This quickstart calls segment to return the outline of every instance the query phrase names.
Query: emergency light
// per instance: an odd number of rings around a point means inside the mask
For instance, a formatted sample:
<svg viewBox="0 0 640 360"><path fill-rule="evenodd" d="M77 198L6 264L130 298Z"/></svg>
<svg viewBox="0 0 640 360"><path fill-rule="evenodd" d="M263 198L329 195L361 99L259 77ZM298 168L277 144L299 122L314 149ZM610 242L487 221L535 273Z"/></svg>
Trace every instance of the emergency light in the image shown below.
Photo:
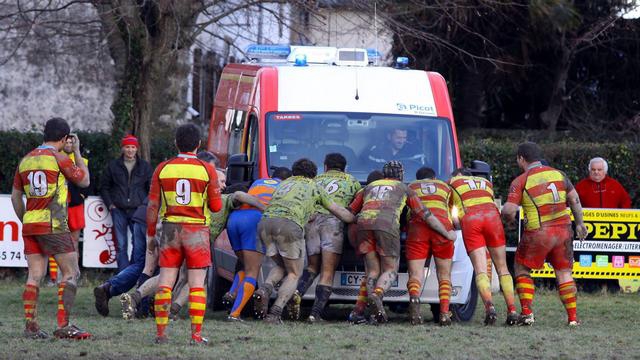
<svg viewBox="0 0 640 360"><path fill-rule="evenodd" d="M283 60L287 58L291 52L291 47L288 45L271 45L257 44L249 45L246 51L246 56L251 59L279 59Z"/></svg>
<svg viewBox="0 0 640 360"><path fill-rule="evenodd" d="M296 54L295 59L294 66L308 66L307 62L307 58L305 54Z"/></svg>
<svg viewBox="0 0 640 360"><path fill-rule="evenodd" d="M395 67L399 69L406 69L408 66L409 61L408 57L397 57L396 61L396 65Z"/></svg>

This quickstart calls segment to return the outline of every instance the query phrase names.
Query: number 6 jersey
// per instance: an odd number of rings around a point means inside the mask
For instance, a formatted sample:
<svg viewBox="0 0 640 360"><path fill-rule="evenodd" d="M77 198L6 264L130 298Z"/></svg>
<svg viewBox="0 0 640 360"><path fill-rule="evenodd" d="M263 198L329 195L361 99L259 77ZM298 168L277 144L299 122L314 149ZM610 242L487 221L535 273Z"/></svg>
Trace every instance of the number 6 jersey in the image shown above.
<svg viewBox="0 0 640 360"><path fill-rule="evenodd" d="M67 207L68 195L68 188L66 180L75 183L81 182L85 175L84 171L75 165L67 155L59 153L51 146L42 145L28 153L21 161L15 174L13 187L17 190L25 193L27 200L26 211L22 220L23 224L22 235L38 235L53 234L69 232Z"/></svg>
<svg viewBox="0 0 640 360"><path fill-rule="evenodd" d="M158 217L157 204L161 203L159 215L164 223L191 224L209 225L211 216L209 212L221 210L221 198L215 166L198 159L195 154L187 153L180 153L179 155L158 165L153 174L149 195L149 203L147 215L147 232L148 236L154 236Z"/></svg>
<svg viewBox="0 0 640 360"><path fill-rule="evenodd" d="M340 171L334 170L330 170L322 174L317 175L314 179L317 184L326 190L330 198L337 204L343 207L347 207L353 199L358 190L360 190L361 186L357 179L350 174ZM316 212L324 214L329 214L328 210L321 206L316 206Z"/></svg>

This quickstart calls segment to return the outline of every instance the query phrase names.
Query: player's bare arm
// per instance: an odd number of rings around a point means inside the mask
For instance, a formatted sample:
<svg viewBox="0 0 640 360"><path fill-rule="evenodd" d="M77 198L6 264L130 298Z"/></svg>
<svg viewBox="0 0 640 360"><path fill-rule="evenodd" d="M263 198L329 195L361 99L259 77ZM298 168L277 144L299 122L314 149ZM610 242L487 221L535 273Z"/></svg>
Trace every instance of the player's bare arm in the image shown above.
<svg viewBox="0 0 640 360"><path fill-rule="evenodd" d="M427 210L426 212L423 212L423 216L422 218L424 222L428 224L431 228L440 234L444 237L452 241L455 241L457 237L456 233L452 230L448 231L436 216L433 216L431 212Z"/></svg>
<svg viewBox="0 0 640 360"><path fill-rule="evenodd" d="M332 202L327 208L331 213L346 223L351 223L355 222L355 217L352 212L345 208L338 205L334 202Z"/></svg>
<svg viewBox="0 0 640 360"><path fill-rule="evenodd" d="M15 213L20 220L22 222L25 211L25 206L22 198L23 196L23 191L18 190L14 188L13 187L11 196L11 200L13 207Z"/></svg>
<svg viewBox="0 0 640 360"><path fill-rule="evenodd" d="M258 198L254 196L241 191L237 191L233 194L234 198L234 202L237 201L237 202L246 204L254 207L261 211L265 211L266 207L262 202L260 202Z"/></svg>
<svg viewBox="0 0 640 360"><path fill-rule="evenodd" d="M583 212L579 197L574 188L567 195L567 200L569 207L570 207L574 217L576 226L576 232L578 237L581 241L585 239L588 233L585 225L583 219Z"/></svg>
<svg viewBox="0 0 640 360"><path fill-rule="evenodd" d="M505 223L510 225L514 223L515 221L515 216L518 210L518 206L515 204L508 202L506 202L503 206L501 212L501 216L503 220Z"/></svg>
<svg viewBox="0 0 640 360"><path fill-rule="evenodd" d="M74 155L75 159L78 159L76 165L79 169L83 171L84 176L79 182L75 183L78 187L85 188L89 187L90 183L90 175L89 170L87 166L83 160L82 162L82 156L80 150L80 141L77 135L72 133L67 136L72 139L72 144L73 144L72 148Z"/></svg>

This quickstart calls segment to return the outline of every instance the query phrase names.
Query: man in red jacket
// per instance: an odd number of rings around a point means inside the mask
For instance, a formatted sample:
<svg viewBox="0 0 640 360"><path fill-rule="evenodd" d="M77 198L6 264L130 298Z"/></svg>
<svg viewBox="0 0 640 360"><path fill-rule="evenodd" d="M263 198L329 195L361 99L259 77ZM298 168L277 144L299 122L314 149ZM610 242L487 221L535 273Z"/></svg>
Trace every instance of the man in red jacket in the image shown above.
<svg viewBox="0 0 640 360"><path fill-rule="evenodd" d="M599 156L590 160L589 165L589 177L582 180L575 186L583 207L594 208L631 208L631 199L624 187L617 181L607 175L608 167L607 161Z"/></svg>

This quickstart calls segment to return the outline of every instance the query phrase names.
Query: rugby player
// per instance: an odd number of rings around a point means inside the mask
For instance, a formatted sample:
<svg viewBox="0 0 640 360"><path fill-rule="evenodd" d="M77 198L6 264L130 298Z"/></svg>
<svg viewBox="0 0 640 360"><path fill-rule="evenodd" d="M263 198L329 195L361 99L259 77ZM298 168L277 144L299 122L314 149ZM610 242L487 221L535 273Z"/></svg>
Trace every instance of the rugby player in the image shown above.
<svg viewBox="0 0 640 360"><path fill-rule="evenodd" d="M383 168L384 179L375 181L365 187L364 191L358 194L350 206L353 213L357 213L358 232L357 237L358 247L357 252L365 256L367 276L367 289L369 305L373 309L374 320L378 323L383 323L388 320L383 305L384 294L397 278L398 260L400 253L400 243L399 218L405 204L420 218L439 234L450 240L455 240L456 235L453 230L447 231L440 221L426 208L422 204L414 191L410 189L402 182L404 171L401 162L393 160L386 163Z"/></svg>
<svg viewBox="0 0 640 360"><path fill-rule="evenodd" d="M468 170L461 168L454 171L449 183L452 189L452 196L458 211L458 217L453 218L455 225L461 228L465 247L474 268L476 285L485 308L484 325L494 325L497 320L497 314L493 303L491 289L491 279L488 274L487 255L487 249L499 275L499 281L507 307L507 314L506 325L513 325L517 323L518 317L515 306L513 280L507 267L504 230L498 209L494 201L493 185L490 181L482 177L471 176Z"/></svg>
<svg viewBox="0 0 640 360"><path fill-rule="evenodd" d="M451 314L449 310L449 302L451 291L451 275L452 259L454 252L454 242L433 231L419 218L414 215L409 218L407 239L405 245L409 276L407 287L410 296L409 311L410 324L416 325L422 323L422 319L420 311L420 295L424 277L424 268L425 262L433 253L436 267L436 272L439 285L439 294L440 312L438 321L441 326L451 325ZM416 181L409 184L409 188L416 193L425 207L443 224L447 231L453 230L450 214L451 196L451 189L447 183L437 179L434 169L423 167L416 172Z"/></svg>
<svg viewBox="0 0 640 360"><path fill-rule="evenodd" d="M266 254L272 258L276 265L270 271L262 287L255 292L254 297L255 314L260 318L264 317L267 312L269 298L276 284L282 280L275 303L268 312L265 321L274 324L281 323L282 309L292 296L297 286L299 278L303 270L306 252L303 229L310 217L315 212L316 204L320 204L343 221L349 223L353 222L355 218L348 210L338 205L330 199L325 189L317 185L314 180L317 173L317 166L310 160L304 158L296 161L291 168L293 176L281 182L263 216L258 226L258 237L266 246Z"/></svg>
<svg viewBox="0 0 640 360"><path fill-rule="evenodd" d="M70 134L70 127L64 119L52 118L46 122L44 129L44 142L21 159L17 168L14 179L11 200L15 213L23 225L22 230L24 249L28 267L28 276L23 294L24 311L26 322L23 336L33 339L47 338L48 334L40 328L36 318L40 283L46 272L49 256L53 256L58 264L61 274L61 280L58 287L57 327L53 334L57 338L80 339L90 338L91 334L70 323L69 318L76 295L79 271L77 250L68 225L68 181L82 188L88 187L90 183L90 174L84 161L78 161L76 165L66 154L60 152L68 138L72 140L73 153L76 159L81 159L79 138L74 134ZM26 208L21 197L26 194Z"/></svg>
<svg viewBox="0 0 640 360"><path fill-rule="evenodd" d="M364 314L368 303L367 282L366 275L362 280L359 289L359 291L354 308L348 316L348 322L355 325L367 323L367 320ZM348 224L348 236L350 244L357 252L358 247L357 240L357 223ZM368 176L366 182L367 185L374 181L379 180L384 178L384 176L380 170L373 170ZM362 187L354 197L357 197L360 192L365 191ZM364 263L365 267L365 275L366 273L366 263Z"/></svg>
<svg viewBox="0 0 640 360"><path fill-rule="evenodd" d="M238 261L241 265L240 270L236 272L231 289L222 299L233 305L227 320L232 321L240 321L240 315L246 304L252 297L257 284L257 280L263 260L265 249L262 243L258 244L257 237L257 226L262 217L262 212L269 203L280 182L290 177L291 173L287 168L281 167L274 170L272 178L256 180L249 189L248 194L259 199L261 207L245 204L231 214L228 221L227 232L232 248L236 254Z"/></svg>
<svg viewBox="0 0 640 360"><path fill-rule="evenodd" d="M305 228L305 238L309 265L300 279L297 290L292 299L296 310L291 318L298 319L301 299L313 281L321 265L320 277L316 287L314 303L308 321L312 323L322 320L322 314L332 293L332 287L335 270L343 250L344 232L344 223L321 206L316 206L316 214L307 224ZM325 156L324 165L324 173L316 176L315 181L319 186L325 189L330 199L340 206L344 207L348 206L361 186L356 178L345 172L347 162L344 156L338 153L330 153Z"/></svg>
<svg viewBox="0 0 640 360"><path fill-rule="evenodd" d="M206 295L204 289L206 270L211 264L209 223L210 225L210 211L215 212L221 210L222 204L216 171L214 166L197 158L195 153L200 146L200 132L194 124L185 124L176 128L175 143L180 153L175 157L163 162L156 168L152 177L147 215L147 245L152 251L156 245L154 239L159 213L162 220L162 235L159 241L159 262L160 270L159 287L155 297L154 305L157 330L156 343L161 344L168 343L168 338L165 333L170 309L172 288L184 259L188 268L189 300L189 312L191 319L191 343L205 345L209 341L200 334L206 307Z"/></svg>
<svg viewBox="0 0 640 360"><path fill-rule="evenodd" d="M582 208L578 194L570 181L564 173L556 169L541 164L542 152L536 143L526 142L519 145L517 149L517 164L524 172L511 183L508 198L502 210L502 216L508 223L513 223L520 204L524 213L525 230L516 250L515 263L516 289L521 303L521 314L518 322L522 325L532 325L535 321L532 306L535 290L534 283L529 270L542 268L546 259L553 266L557 279L559 295L567 313L569 326L576 326L580 324L577 314L576 286L572 277L573 257L573 236L568 204L574 217L577 236L582 241L587 235L587 230L584 224Z"/></svg>

